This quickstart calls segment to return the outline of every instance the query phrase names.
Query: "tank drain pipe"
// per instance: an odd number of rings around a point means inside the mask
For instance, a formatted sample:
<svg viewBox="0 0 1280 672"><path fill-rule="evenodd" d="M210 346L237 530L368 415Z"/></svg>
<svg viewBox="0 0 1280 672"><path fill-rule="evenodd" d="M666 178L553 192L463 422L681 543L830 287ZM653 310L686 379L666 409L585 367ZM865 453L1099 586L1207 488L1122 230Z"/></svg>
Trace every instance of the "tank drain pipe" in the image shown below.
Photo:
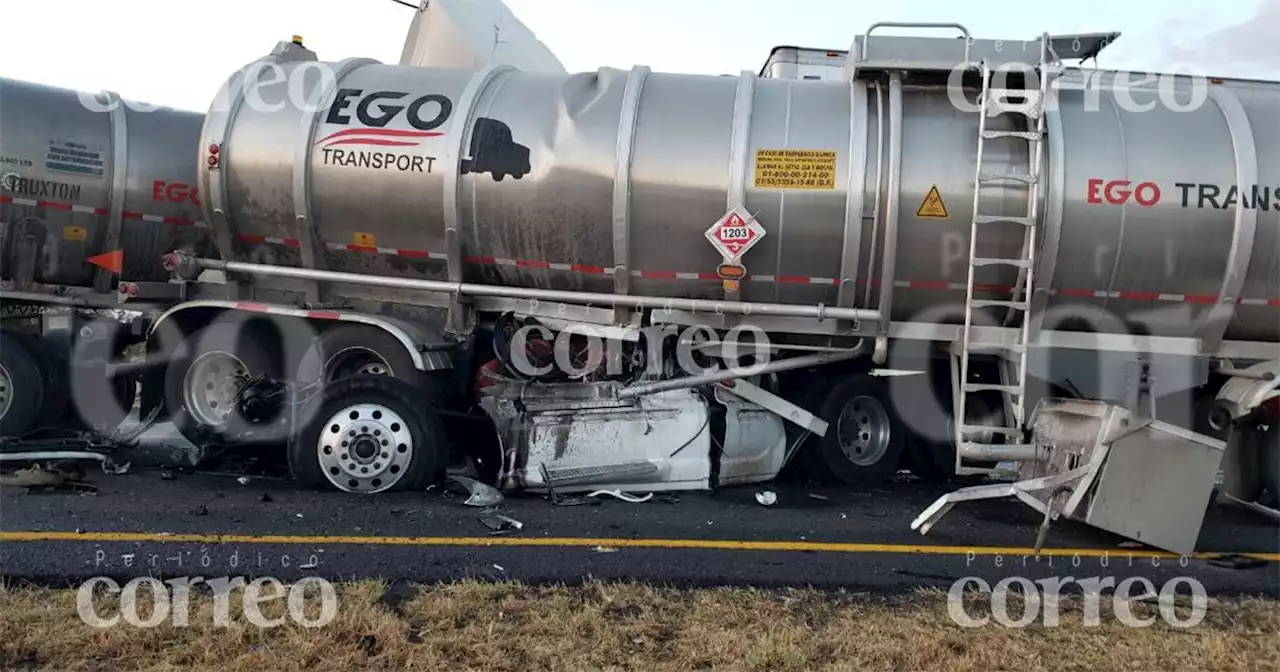
<svg viewBox="0 0 1280 672"><path fill-rule="evenodd" d="M615 395L621 400L661 392L694 387L706 384L753 376L824 365L852 359L865 354L862 338L858 342L852 349L836 352L827 352L784 359L756 367L749 367L742 369L719 370L699 375L628 386L618 391Z"/></svg>
<svg viewBox="0 0 1280 672"><path fill-rule="evenodd" d="M165 269L185 279L194 278L197 270L211 270L265 277L276 277L337 283L435 292L480 297L531 299L553 302L622 306L640 308L768 316L880 322L881 311L820 305L799 305L705 300L538 289L371 275L199 258L177 250L164 256Z"/></svg>

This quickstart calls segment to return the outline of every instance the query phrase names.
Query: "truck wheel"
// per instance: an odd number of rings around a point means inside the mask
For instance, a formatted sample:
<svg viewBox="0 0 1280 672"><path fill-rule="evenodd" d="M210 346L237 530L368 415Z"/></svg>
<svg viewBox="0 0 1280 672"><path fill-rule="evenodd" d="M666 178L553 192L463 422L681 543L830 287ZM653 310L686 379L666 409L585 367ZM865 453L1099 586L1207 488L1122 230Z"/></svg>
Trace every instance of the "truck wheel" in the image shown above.
<svg viewBox="0 0 1280 672"><path fill-rule="evenodd" d="M47 342L34 335L18 333L9 333L24 345L39 369L43 386L43 395L34 427L69 427L74 428L74 424L67 421L66 413L70 391L68 384L69 365L64 358L58 356Z"/></svg>
<svg viewBox="0 0 1280 672"><path fill-rule="evenodd" d="M40 414L43 400L45 383L37 361L21 340L8 333L0 332L0 436L7 437L21 436L32 428Z"/></svg>
<svg viewBox="0 0 1280 672"><path fill-rule="evenodd" d="M447 396L447 377L426 373L417 369L410 355L402 343L385 330L374 326L361 324L343 324L330 328L322 333L304 355L299 365L297 379L303 383L323 380L326 385L345 378L360 375L387 376L405 381L422 391L429 405L438 406Z"/></svg>
<svg viewBox="0 0 1280 672"><path fill-rule="evenodd" d="M248 325L223 323L210 326L185 339L166 371L166 400L172 422L187 439L199 446L211 433L231 442L244 439L252 428L240 415L237 401L240 391L251 378L258 376L278 377L281 369L278 361Z"/></svg>
<svg viewBox="0 0 1280 672"><path fill-rule="evenodd" d="M942 438L926 439L917 436L912 445L912 467L916 474L926 480L937 482L949 481L955 477L956 431L952 412L947 414L942 423ZM1003 400L998 393L980 393L970 397L965 413L971 424L999 425L1003 414ZM978 437L980 442L1001 443L1004 437L996 433ZM969 465L979 468L995 468L996 462L970 462ZM948 394L947 403L952 403Z"/></svg>
<svg viewBox="0 0 1280 672"><path fill-rule="evenodd" d="M869 485L883 482L895 474L901 461L905 443L905 429L893 407L884 381L871 376L857 375L837 385L828 395L820 416L829 423L828 432L819 445L819 451L827 468L842 482L852 485Z"/></svg>
<svg viewBox="0 0 1280 672"><path fill-rule="evenodd" d="M310 487L364 494L371 494L392 490L420 489L427 486L446 462L445 436L439 417L422 402L420 392L405 381L381 376L353 376L327 385L319 398L319 407L308 413L309 423L288 445L289 468L294 478Z"/></svg>

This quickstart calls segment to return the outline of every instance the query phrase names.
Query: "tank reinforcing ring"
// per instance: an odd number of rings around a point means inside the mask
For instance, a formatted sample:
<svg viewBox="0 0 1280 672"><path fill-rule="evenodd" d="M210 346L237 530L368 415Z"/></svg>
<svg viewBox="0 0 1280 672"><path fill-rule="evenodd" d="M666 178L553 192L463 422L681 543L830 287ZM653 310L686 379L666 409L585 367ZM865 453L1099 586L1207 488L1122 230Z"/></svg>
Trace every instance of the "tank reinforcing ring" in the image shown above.
<svg viewBox="0 0 1280 672"><path fill-rule="evenodd" d="M837 420L837 439L842 452L855 466L866 467L878 463L884 456L890 443L892 427L888 412L879 400L872 396L858 395L851 399L843 406Z"/></svg>
<svg viewBox="0 0 1280 672"><path fill-rule="evenodd" d="M375 351L367 348L359 347L352 347L341 350L329 358L324 367L326 382L331 382L354 375L370 375L395 377L395 373L387 360Z"/></svg>
<svg viewBox="0 0 1280 672"><path fill-rule="evenodd" d="M14 386L13 379L7 368L0 364L0 418L4 417L8 412L14 397Z"/></svg>
<svg viewBox="0 0 1280 672"><path fill-rule="evenodd" d="M220 427L226 424L235 408L237 397L248 379L248 369L242 361L232 354L224 351L212 351L203 354L192 363L183 380L183 400L191 416L202 426Z"/></svg>
<svg viewBox="0 0 1280 672"><path fill-rule="evenodd" d="M342 409L328 419L316 445L319 463L327 479L339 490L354 493L377 493L390 489L406 474L413 457L413 438L406 422L397 413L380 404L356 404Z"/></svg>

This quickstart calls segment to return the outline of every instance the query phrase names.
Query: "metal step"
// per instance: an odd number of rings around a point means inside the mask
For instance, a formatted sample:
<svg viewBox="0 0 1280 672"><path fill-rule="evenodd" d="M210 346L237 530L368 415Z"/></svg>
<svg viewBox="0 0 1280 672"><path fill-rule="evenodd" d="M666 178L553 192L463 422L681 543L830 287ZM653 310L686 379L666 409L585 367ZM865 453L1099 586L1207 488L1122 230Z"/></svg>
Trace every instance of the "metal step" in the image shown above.
<svg viewBox="0 0 1280 672"><path fill-rule="evenodd" d="M1041 141L1043 137L1040 133L1033 131L1015 131L993 130L984 130L982 136L987 139L1010 138L1017 138L1033 142Z"/></svg>
<svg viewBox="0 0 1280 672"><path fill-rule="evenodd" d="M965 424L959 428L962 433L967 434L989 433L1007 436L1019 436L1023 431L1019 429L1001 426L979 425L969 425Z"/></svg>
<svg viewBox="0 0 1280 672"><path fill-rule="evenodd" d="M995 391L1004 392L1021 396L1023 393L1020 388L1016 385L976 383L965 382L962 387L964 392L972 392Z"/></svg>
<svg viewBox="0 0 1280 672"><path fill-rule="evenodd" d="M1023 344L1011 344L980 342L969 342L969 348L970 352L978 352L981 354L989 354L1001 352L1006 352L1020 354L1027 351L1027 346Z"/></svg>
<svg viewBox="0 0 1280 672"><path fill-rule="evenodd" d="M1005 307L1017 310L1029 310L1029 302L1023 301L998 300L980 299L975 299L970 301L970 305L976 308L985 307Z"/></svg>
<svg viewBox="0 0 1280 672"><path fill-rule="evenodd" d="M1031 268L1032 263L1031 260L1025 259L986 258L975 257L972 261L972 266L979 267L997 265L1007 265L1027 269Z"/></svg>
<svg viewBox="0 0 1280 672"><path fill-rule="evenodd" d="M1039 182L1039 178L1034 175L1023 174L1005 175L989 173L982 173L979 178L980 184L985 184L1015 182L1030 185L1035 184Z"/></svg>
<svg viewBox="0 0 1280 672"><path fill-rule="evenodd" d="M984 108L988 114L995 113L1008 113L1019 114L1035 120L1042 114L1041 95L1039 90L1031 89L988 89L984 102ZM1011 102L1007 99L1011 97L1023 98L1023 102Z"/></svg>
<svg viewBox="0 0 1280 672"><path fill-rule="evenodd" d="M1036 218L999 215L975 215L974 219L976 223L980 224L999 223L1011 223L1020 224L1024 226L1032 226L1036 225Z"/></svg>

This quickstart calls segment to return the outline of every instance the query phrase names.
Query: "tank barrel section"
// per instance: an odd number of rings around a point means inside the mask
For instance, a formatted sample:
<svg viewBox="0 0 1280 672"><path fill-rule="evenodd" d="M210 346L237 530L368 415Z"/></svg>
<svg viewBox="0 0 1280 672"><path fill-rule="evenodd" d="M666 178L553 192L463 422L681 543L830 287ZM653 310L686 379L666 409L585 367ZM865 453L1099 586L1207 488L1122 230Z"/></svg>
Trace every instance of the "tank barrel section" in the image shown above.
<svg viewBox="0 0 1280 672"><path fill-rule="evenodd" d="M865 354L864 340L860 339L858 344L853 348L837 352L821 353L796 357L774 362L757 367L750 367L748 371L722 370L700 375L633 385L618 391L617 397L621 399L633 398L645 395L697 386L751 376L761 375L804 368L815 367L853 359Z"/></svg>
<svg viewBox="0 0 1280 672"><path fill-rule="evenodd" d="M165 256L165 267L182 278L189 279L200 270L214 270L260 277L273 277L400 289L418 290L477 297L532 299L589 304L610 304L635 308L664 309L687 311L706 311L710 305L724 313L786 317L812 318L822 320L878 321L881 317L879 311L872 310L830 307L823 304L799 305L702 300L670 297L642 296L514 287L360 274L200 258L181 251L175 251Z"/></svg>

